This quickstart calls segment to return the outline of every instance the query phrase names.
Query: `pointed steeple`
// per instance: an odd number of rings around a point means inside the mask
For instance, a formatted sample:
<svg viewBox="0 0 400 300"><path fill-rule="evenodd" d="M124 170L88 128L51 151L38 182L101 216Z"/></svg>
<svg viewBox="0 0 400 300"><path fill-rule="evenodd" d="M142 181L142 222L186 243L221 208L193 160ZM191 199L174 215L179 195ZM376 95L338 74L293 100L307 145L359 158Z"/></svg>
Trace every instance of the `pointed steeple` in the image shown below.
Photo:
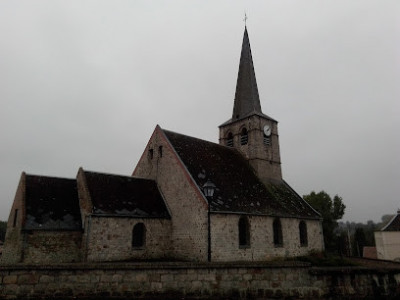
<svg viewBox="0 0 400 300"><path fill-rule="evenodd" d="M247 29L247 27L245 27L242 46L239 68L236 88L233 112L232 117L232 121L236 120L241 119L251 114L262 114L259 96L256 79L253 63L249 39Z"/></svg>

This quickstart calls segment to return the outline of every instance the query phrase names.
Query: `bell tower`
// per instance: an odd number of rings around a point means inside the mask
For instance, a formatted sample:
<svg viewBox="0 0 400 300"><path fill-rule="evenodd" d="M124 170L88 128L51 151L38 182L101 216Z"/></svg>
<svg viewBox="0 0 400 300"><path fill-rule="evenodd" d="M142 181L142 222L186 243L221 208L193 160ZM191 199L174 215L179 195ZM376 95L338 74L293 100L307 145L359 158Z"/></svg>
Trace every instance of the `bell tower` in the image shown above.
<svg viewBox="0 0 400 300"><path fill-rule="evenodd" d="M241 152L251 165L262 182L267 183L270 179L281 180L282 178L277 121L262 113L250 45L247 28L245 27L241 52L232 118L226 122L219 126L219 144L235 148Z"/></svg>

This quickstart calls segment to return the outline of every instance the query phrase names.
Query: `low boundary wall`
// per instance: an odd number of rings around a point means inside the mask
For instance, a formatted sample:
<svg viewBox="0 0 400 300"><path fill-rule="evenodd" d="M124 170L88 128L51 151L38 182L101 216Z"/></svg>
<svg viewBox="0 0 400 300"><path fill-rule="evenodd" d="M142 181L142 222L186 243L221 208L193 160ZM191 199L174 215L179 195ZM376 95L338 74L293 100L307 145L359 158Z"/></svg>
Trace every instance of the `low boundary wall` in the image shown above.
<svg viewBox="0 0 400 300"><path fill-rule="evenodd" d="M48 266L0 266L0 299L131 299L135 298L150 299L180 299L184 298L245 299L251 298L264 299L276 298L305 299L394 299L400 295L400 269L374 269L362 267L331 268L317 268L301 262L242 264L211 263L207 264L181 263L145 263L71 264Z"/></svg>

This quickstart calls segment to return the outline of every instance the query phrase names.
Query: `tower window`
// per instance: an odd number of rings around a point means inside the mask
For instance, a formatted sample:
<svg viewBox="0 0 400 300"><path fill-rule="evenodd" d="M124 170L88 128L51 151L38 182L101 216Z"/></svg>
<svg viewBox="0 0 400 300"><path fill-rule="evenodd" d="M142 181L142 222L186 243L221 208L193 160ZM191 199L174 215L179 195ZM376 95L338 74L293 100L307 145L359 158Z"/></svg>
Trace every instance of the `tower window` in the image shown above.
<svg viewBox="0 0 400 300"><path fill-rule="evenodd" d="M308 245L308 241L307 226L305 222L303 221L302 220L299 224L299 228L300 244L303 248L304 247Z"/></svg>
<svg viewBox="0 0 400 300"><path fill-rule="evenodd" d="M233 147L233 135L231 132L228 134L227 141L227 146L232 147Z"/></svg>
<svg viewBox="0 0 400 300"><path fill-rule="evenodd" d="M135 248L140 248L144 247L145 243L145 239L146 231L145 225L142 223L138 223L133 227L132 236L132 247Z"/></svg>
<svg viewBox="0 0 400 300"><path fill-rule="evenodd" d="M245 217L240 217L238 224L239 238L239 247L242 248L246 247L250 247L250 226L247 218Z"/></svg>
<svg viewBox="0 0 400 300"><path fill-rule="evenodd" d="M263 141L264 145L270 146L271 144L271 142L270 137L264 134Z"/></svg>
<svg viewBox="0 0 400 300"><path fill-rule="evenodd" d="M153 159L154 154L154 150L153 149L149 149L149 153L147 154L149 154L149 158L152 159Z"/></svg>
<svg viewBox="0 0 400 300"><path fill-rule="evenodd" d="M248 132L246 128L243 128L241 131L241 135L240 139L241 145L246 145L248 142Z"/></svg>
<svg viewBox="0 0 400 300"><path fill-rule="evenodd" d="M281 247L283 246L283 242L282 229L281 223L279 219L275 219L273 223L273 233L274 243L275 247Z"/></svg>

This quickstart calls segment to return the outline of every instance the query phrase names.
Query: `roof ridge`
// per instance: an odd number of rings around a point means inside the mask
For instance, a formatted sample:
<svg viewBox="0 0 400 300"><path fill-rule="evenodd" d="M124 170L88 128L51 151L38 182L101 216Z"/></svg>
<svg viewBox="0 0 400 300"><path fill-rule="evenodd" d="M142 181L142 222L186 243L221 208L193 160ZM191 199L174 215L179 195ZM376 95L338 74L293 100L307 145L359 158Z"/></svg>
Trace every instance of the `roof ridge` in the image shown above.
<svg viewBox="0 0 400 300"><path fill-rule="evenodd" d="M108 176L121 177L133 179L137 180L154 181L156 180L144 178L140 177L136 177L131 175L124 175L112 173L108 173L102 172L93 171L83 170L84 173L98 174Z"/></svg>
<svg viewBox="0 0 400 300"><path fill-rule="evenodd" d="M33 174L29 174L25 173L26 178L30 177L33 178L44 178L51 179L68 180L72 180L76 181L76 178L71 178L56 176L41 175Z"/></svg>

